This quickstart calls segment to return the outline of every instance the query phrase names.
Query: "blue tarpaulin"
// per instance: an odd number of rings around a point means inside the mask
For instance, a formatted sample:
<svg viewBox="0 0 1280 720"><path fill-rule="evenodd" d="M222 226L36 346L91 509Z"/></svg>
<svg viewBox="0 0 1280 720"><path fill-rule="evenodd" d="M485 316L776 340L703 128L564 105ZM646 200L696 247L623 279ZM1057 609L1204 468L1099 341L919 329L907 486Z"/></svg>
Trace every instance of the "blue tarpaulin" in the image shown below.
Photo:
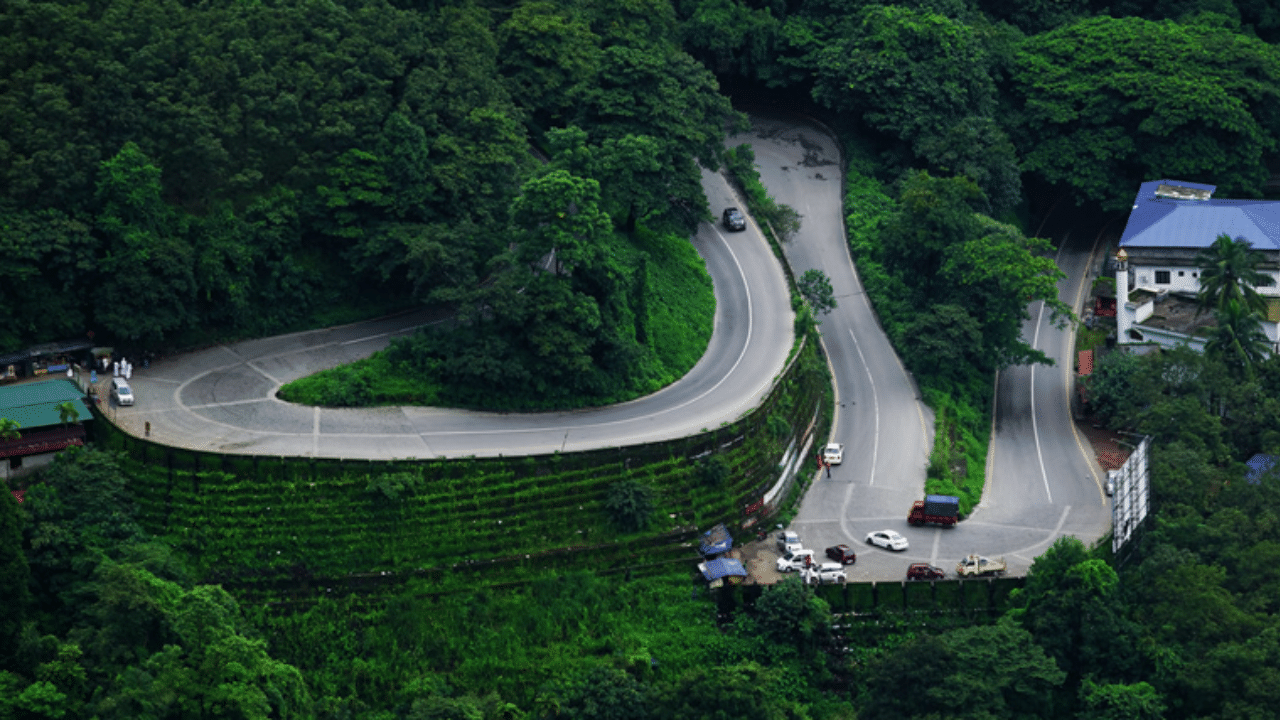
<svg viewBox="0 0 1280 720"><path fill-rule="evenodd" d="M700 567L704 576L709 582L729 576L737 576L746 577L748 574L741 562L735 559L727 558L721 558L703 563Z"/></svg>
<svg viewBox="0 0 1280 720"><path fill-rule="evenodd" d="M1246 463L1248 469L1246 473L1246 481L1253 484L1258 484L1263 476L1277 467L1280 456L1268 455L1259 453L1250 458Z"/></svg>
<svg viewBox="0 0 1280 720"><path fill-rule="evenodd" d="M724 524L718 524L707 532L703 534L700 544L700 552L704 555L715 555L727 552L732 548L733 540Z"/></svg>

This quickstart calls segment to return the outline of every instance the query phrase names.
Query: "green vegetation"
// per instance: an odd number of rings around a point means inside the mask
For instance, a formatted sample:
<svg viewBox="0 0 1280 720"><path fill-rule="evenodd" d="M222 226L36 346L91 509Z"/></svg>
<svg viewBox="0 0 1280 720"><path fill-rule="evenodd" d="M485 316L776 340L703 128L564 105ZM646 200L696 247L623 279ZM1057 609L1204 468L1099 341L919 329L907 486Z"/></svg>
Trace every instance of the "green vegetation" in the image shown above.
<svg viewBox="0 0 1280 720"><path fill-rule="evenodd" d="M343 0L334 3L17 0L0 9L0 349L95 332L105 343L165 346L260 334L426 302L456 308L458 324L321 381L316 397L546 407L625 397L676 376L695 359L711 316L705 278L687 253L658 268L706 212L697 168L722 162L722 136L739 121L718 85L811 98L860 146L849 154L847 226L860 273L883 322L939 418L928 487L975 499L994 369L1041 359L1015 333L1024 306L1054 284L1043 245L1003 220L1039 213L1043 196L1126 208L1139 182L1160 176L1215 184L1228 196L1262 196L1280 140L1280 15L1272 3L1249 0L815 1L413 3ZM1117 568L1106 553L1063 539L1036 561L1021 591L983 583L723 592L711 604L690 580L686 528L739 517L824 392L825 370L809 343L784 393L745 422L628 465L627 449L573 458L375 465L257 461L135 445L136 458L71 450L32 485L21 507L0 492L0 716L132 718L703 718L1254 718L1275 714L1280 634L1276 621L1276 473L1243 483L1244 458L1280 451L1280 367L1256 353L1255 315L1228 297L1209 353L1100 357L1088 396L1115 427L1151 435L1154 518ZM617 482L654 489L650 529L621 533L603 505ZM750 157L737 150L727 159L758 217L789 233L752 180ZM688 460L703 442L720 449L702 465ZM1000 619L955 608L1009 607ZM872 614L832 622L827 613L852 609ZM797 294L801 330L814 319Z"/></svg>
<svg viewBox="0 0 1280 720"><path fill-rule="evenodd" d="M755 168L754 152L750 145L744 144L728 149L725 154L725 168L730 177L746 198L748 209L752 215L760 220L766 231L777 242L787 242L799 229L803 218L794 208L777 202L772 198L760 180L758 172Z"/></svg>
<svg viewBox="0 0 1280 720"><path fill-rule="evenodd" d="M981 500L990 430L990 403L994 370L1016 363L1049 361L1020 338L1028 300L1043 299L1062 323L1073 314L1057 297L1055 284L1061 273L1047 254L1048 241L1023 236L1018 229L975 212L986 205L980 189L966 178L940 179L921 173L907 174L896 192L874 176L876 166L857 145L849 144L850 163L845 201L847 233L863 284L891 341L920 386L924 400L935 412L935 441L927 473L926 492L960 496L964 514Z"/></svg>
<svg viewBox="0 0 1280 720"><path fill-rule="evenodd" d="M616 237L606 243L606 254L612 266L608 277L627 276L623 268L629 267L636 280L634 298L622 300L637 318L638 333L627 350L639 365L629 386L606 391L611 379L593 375L589 358L558 373L555 367L545 367L544 387L533 388L532 377L522 374L511 376L491 369L503 357L477 335L474 343L461 345L430 332L394 342L391 348L367 359L302 378L282 387L279 396L292 402L329 406L399 405L404 404L466 405L502 409L526 409L604 404L632 399L653 391L683 376L700 358L710 338L714 316L714 294L703 262L688 241L672 233L656 233L640 224L633 235L634 243ZM547 335L545 351L530 349L530 353L557 356L557 363L567 362L553 351L568 337ZM524 322L550 333L546 315L542 321L525 317ZM490 372L478 386L474 375ZM536 368L532 362L516 363L519 368Z"/></svg>

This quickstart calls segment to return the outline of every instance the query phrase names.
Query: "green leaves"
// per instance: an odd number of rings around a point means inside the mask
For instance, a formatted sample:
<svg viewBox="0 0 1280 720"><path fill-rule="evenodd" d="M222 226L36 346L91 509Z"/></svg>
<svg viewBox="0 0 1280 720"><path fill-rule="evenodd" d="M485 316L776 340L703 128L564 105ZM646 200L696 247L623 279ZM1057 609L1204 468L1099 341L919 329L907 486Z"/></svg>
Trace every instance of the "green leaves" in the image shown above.
<svg viewBox="0 0 1280 720"><path fill-rule="evenodd" d="M1068 182L1083 195L1116 210L1128 206L1137 183L1153 177L1183 177L1213 181L1226 195L1258 195L1268 176L1263 157L1276 147L1276 133L1280 128L1280 55L1273 46L1222 27L1193 20L1184 24L1102 16L1085 20L1027 39L1017 56L1014 74L1017 91L1024 101L1019 142L1024 154L1024 169L1038 172L1051 182Z"/></svg>
<svg viewBox="0 0 1280 720"><path fill-rule="evenodd" d="M608 488L604 502L604 506L612 522L623 532L633 532L645 529L651 524L656 507L654 491L649 486L634 480L621 480Z"/></svg>
<svg viewBox="0 0 1280 720"><path fill-rule="evenodd" d="M811 269L804 272L797 282L798 290L815 314L826 314L837 307L833 289L829 280L821 270Z"/></svg>

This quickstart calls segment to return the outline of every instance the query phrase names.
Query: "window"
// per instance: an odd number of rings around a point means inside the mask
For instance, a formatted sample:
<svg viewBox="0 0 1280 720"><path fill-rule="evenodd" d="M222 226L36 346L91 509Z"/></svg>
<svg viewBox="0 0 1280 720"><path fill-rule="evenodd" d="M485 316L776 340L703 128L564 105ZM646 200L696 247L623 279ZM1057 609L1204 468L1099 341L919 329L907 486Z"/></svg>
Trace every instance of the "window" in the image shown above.
<svg viewBox="0 0 1280 720"><path fill-rule="evenodd" d="M1170 271L1166 270L1157 270L1155 273L1155 284L1170 284Z"/></svg>
<svg viewBox="0 0 1280 720"><path fill-rule="evenodd" d="M10 458L10 470L17 470L22 468L22 457L18 456L14 456Z"/></svg>
<svg viewBox="0 0 1280 720"><path fill-rule="evenodd" d="M1183 271L1178 271L1178 275L1179 277L1183 277L1185 276L1185 272Z"/></svg>

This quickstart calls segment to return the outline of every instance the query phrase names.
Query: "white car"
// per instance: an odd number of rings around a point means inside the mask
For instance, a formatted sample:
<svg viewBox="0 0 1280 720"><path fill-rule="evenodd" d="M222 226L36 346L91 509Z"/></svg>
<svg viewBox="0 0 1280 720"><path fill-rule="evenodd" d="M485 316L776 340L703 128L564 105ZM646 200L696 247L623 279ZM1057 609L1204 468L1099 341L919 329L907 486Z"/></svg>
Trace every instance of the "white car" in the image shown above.
<svg viewBox="0 0 1280 720"><path fill-rule="evenodd" d="M842 464L843 456L843 444L831 443L826 446L823 452L823 459L826 464L831 465L837 465Z"/></svg>
<svg viewBox="0 0 1280 720"><path fill-rule="evenodd" d="M866 538L867 543L873 545L897 551L902 551L908 549L908 543L907 539L895 531L886 529L868 534Z"/></svg>
<svg viewBox="0 0 1280 720"><path fill-rule="evenodd" d="M781 573L797 571L802 570L813 564L813 550L801 548L785 554L776 561L776 570Z"/></svg>
<svg viewBox="0 0 1280 720"><path fill-rule="evenodd" d="M842 583L847 582L847 576L842 565L835 563L824 563L804 569L801 574L803 581L809 584L834 583Z"/></svg>
<svg viewBox="0 0 1280 720"><path fill-rule="evenodd" d="M134 395L126 379L122 378L113 378L111 388L111 395L119 406L130 406L134 405Z"/></svg>
<svg viewBox="0 0 1280 720"><path fill-rule="evenodd" d="M802 545L798 533L791 531L783 531L778 534L777 539L777 545L779 552L787 553L802 549Z"/></svg>

